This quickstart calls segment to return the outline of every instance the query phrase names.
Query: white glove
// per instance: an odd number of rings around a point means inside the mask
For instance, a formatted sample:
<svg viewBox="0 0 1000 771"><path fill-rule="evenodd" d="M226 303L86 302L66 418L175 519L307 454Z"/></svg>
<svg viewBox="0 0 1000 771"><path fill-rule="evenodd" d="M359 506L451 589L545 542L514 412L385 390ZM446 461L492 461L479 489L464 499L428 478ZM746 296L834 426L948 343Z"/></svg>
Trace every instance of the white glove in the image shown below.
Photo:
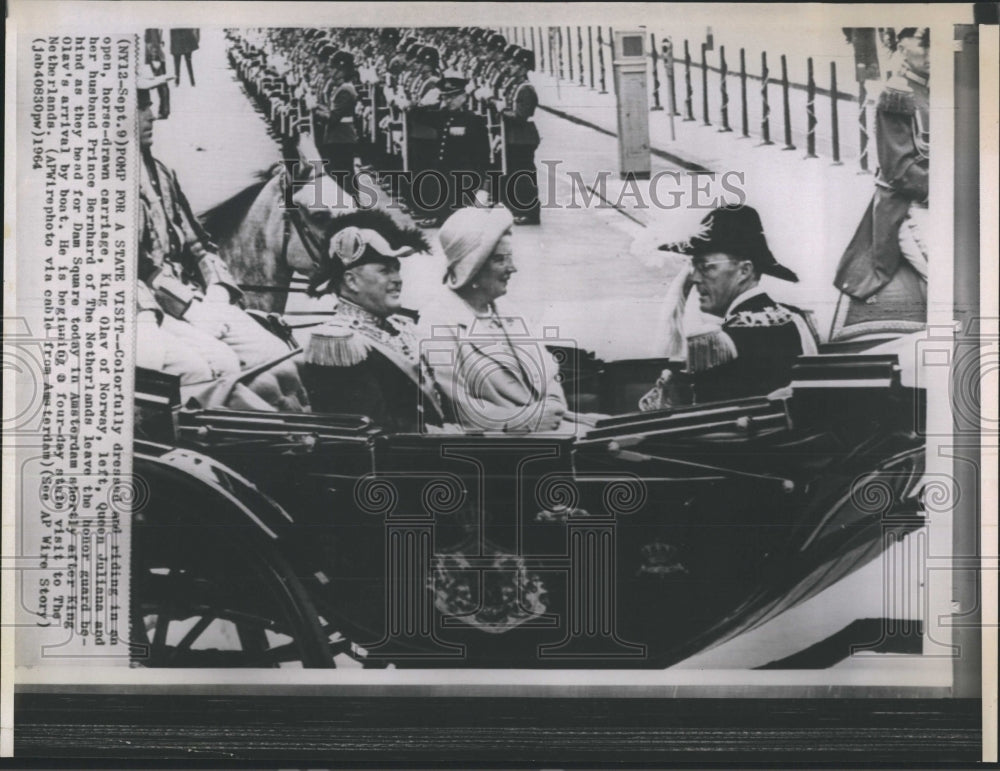
<svg viewBox="0 0 1000 771"><path fill-rule="evenodd" d="M506 103L504 99L500 98L494 100L494 104L496 111L500 112L504 111L506 107Z"/></svg>

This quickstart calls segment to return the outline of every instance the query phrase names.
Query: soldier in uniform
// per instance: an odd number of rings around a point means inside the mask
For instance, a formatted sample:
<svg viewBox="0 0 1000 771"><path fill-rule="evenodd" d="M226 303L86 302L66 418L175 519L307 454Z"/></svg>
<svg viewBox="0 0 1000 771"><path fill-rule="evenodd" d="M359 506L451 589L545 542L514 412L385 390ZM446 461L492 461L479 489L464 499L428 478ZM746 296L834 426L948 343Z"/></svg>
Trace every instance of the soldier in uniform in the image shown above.
<svg viewBox="0 0 1000 771"><path fill-rule="evenodd" d="M466 78L449 77L438 81L440 108L426 118L433 121L437 136L437 143L433 157L434 167L440 173L434 179L444 183L444 189L433 191L439 194L434 201L427 200L426 216L417 220L416 225L426 228L438 227L453 213L463 207L473 205L474 194L482 186L488 162L489 138L484 118L467 110Z"/></svg>
<svg viewBox="0 0 1000 771"><path fill-rule="evenodd" d="M535 69L535 57L532 51L520 47L512 56L509 76L506 82L502 98L495 103L504 125L504 175L501 180L500 200L513 212L515 225L540 224L540 211L535 152L540 143L540 137L532 118L538 104L537 93L528 80L527 72Z"/></svg>
<svg viewBox="0 0 1000 771"><path fill-rule="evenodd" d="M898 35L898 51L904 66L889 79L877 102L875 124L877 153L879 162L874 196L840 262L835 279L835 286L851 299L844 326L855 325L859 331L865 323L873 332L878 324L907 321L918 328L926 322L927 255L920 226L927 213L929 154L928 29L906 28Z"/></svg>
<svg viewBox="0 0 1000 771"><path fill-rule="evenodd" d="M640 402L640 410L659 409L688 401L680 394L689 394L694 404L766 394L788 383L791 366L798 355L816 353L816 336L805 313L794 307L775 302L758 286L762 274L793 282L799 281L796 274L776 261L768 246L757 211L749 206L727 206L712 211L702 220L702 229L685 243L663 245L660 249L692 256L692 270L678 278L686 282L680 297L686 297L690 286L697 288L702 312L723 318L722 329L688 338L686 368L678 373L664 372L657 384Z"/></svg>
<svg viewBox="0 0 1000 771"><path fill-rule="evenodd" d="M331 239L328 256L310 284L309 293L317 297L333 292L340 298L331 319L313 332L305 353L302 375L315 412L343 412L366 415L390 431L413 432L427 425L442 425L439 399L420 356L420 346L413 319L400 311L400 260L416 252L429 252L429 246L420 232L398 227L387 213L371 210L345 216Z"/></svg>
<svg viewBox="0 0 1000 771"><path fill-rule="evenodd" d="M354 177L354 165L358 140L355 124L355 110L357 102L357 94L352 81L355 67L353 54L343 50L338 50L329 57L330 74L317 97L316 115L323 130L317 129L317 148L327 164L327 171L352 198L356 198L357 190Z"/></svg>

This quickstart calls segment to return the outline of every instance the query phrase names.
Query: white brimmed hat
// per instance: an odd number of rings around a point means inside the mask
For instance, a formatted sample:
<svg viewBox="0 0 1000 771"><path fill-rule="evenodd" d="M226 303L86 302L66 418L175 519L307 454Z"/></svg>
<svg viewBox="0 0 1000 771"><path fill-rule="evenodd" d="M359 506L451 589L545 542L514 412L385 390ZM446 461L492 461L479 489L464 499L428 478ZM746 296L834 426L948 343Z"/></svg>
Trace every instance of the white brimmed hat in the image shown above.
<svg viewBox="0 0 1000 771"><path fill-rule="evenodd" d="M136 89L142 91L146 91L154 89L168 82L172 77L166 74L158 75L154 74L150 65L147 64L140 67L136 79Z"/></svg>
<svg viewBox="0 0 1000 771"><path fill-rule="evenodd" d="M513 225L513 216L505 207L481 208L473 207L460 209L445 221L439 232L439 239L449 264L443 282L452 289L458 289L468 284L492 253L502 237L510 232Z"/></svg>

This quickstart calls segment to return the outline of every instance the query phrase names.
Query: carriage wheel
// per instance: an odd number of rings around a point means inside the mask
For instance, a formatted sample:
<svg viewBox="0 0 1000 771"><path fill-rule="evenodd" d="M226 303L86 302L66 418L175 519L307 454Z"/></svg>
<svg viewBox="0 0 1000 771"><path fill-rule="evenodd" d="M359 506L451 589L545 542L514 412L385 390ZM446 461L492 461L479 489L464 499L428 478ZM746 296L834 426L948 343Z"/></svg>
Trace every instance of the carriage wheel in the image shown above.
<svg viewBox="0 0 1000 771"><path fill-rule="evenodd" d="M137 527L133 532L132 640L137 644L132 658L137 664L154 667L333 667L335 648L329 643L321 620L298 578L277 552L231 532L234 528Z"/></svg>

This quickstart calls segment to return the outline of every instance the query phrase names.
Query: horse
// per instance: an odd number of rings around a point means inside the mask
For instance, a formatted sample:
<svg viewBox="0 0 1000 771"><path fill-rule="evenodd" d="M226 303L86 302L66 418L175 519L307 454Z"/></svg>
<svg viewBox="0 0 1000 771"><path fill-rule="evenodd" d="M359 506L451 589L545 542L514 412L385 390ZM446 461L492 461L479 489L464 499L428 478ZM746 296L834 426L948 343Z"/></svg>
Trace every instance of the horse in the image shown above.
<svg viewBox="0 0 1000 771"><path fill-rule="evenodd" d="M352 213L361 214L351 197L317 165L304 160L320 157L307 133L303 134L298 146L300 172L293 176L288 166L280 162L256 174L257 182L200 215L201 223L218 247L219 254L227 263L234 277L244 290L247 308L283 314L295 271L310 278L325 256L330 236L337 228L338 219ZM285 204L289 197L293 205L286 209Z"/></svg>

